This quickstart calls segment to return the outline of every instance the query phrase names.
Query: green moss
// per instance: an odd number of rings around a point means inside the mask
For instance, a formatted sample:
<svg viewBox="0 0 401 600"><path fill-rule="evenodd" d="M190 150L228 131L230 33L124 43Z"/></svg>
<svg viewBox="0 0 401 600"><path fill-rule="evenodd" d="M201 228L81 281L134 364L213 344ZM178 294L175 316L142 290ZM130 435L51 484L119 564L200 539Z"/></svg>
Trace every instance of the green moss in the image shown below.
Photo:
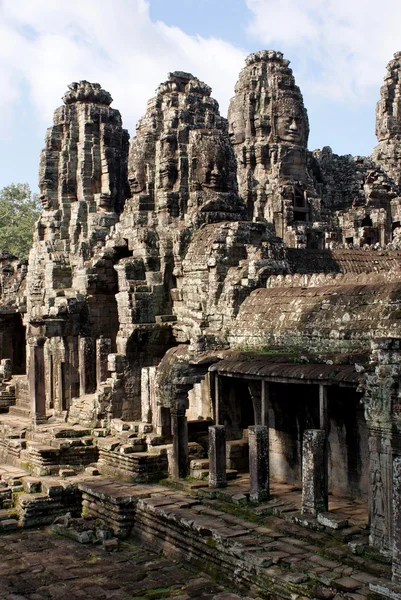
<svg viewBox="0 0 401 600"><path fill-rule="evenodd" d="M211 537L210 537L206 539L206 543L209 547L214 548L216 547L217 543L215 539Z"/></svg>

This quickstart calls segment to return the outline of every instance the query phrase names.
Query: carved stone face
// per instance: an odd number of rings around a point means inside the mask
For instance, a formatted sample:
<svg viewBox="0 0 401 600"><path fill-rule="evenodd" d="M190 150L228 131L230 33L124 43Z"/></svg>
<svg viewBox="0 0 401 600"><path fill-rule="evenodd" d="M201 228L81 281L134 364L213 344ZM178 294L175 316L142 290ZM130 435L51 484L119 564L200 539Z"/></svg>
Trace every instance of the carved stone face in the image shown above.
<svg viewBox="0 0 401 600"><path fill-rule="evenodd" d="M277 137L282 141L300 145L305 143L305 124L303 116L297 111L290 108L288 112L282 112L277 115L276 128Z"/></svg>
<svg viewBox="0 0 401 600"><path fill-rule="evenodd" d="M165 190L170 190L173 188L176 181L178 177L178 171L177 164L175 160L171 160L169 161L165 161L162 165L159 171L160 175L160 187Z"/></svg>
<svg viewBox="0 0 401 600"><path fill-rule="evenodd" d="M130 190L132 195L140 193L145 190L146 186L146 168L144 159L141 153L137 152L132 153L132 157L129 166L129 182Z"/></svg>
<svg viewBox="0 0 401 600"><path fill-rule="evenodd" d="M227 153L224 146L218 136L203 135L195 134L195 139L192 148L192 152L193 160L192 164L193 172L193 181L196 182L200 189L206 189L219 192L226 191L229 186L229 169Z"/></svg>
<svg viewBox="0 0 401 600"><path fill-rule="evenodd" d="M244 117L242 112L232 110L228 116L229 122L229 133L232 145L234 145L243 143L245 140L245 133L246 125Z"/></svg>
<svg viewBox="0 0 401 600"><path fill-rule="evenodd" d="M51 202L49 198L46 194L41 194L39 197L43 210L47 210L51 209Z"/></svg>
<svg viewBox="0 0 401 600"><path fill-rule="evenodd" d="M204 167L203 172L203 186L216 191L221 191L224 181L225 174L225 170L223 166L220 161L216 161L212 160L208 165Z"/></svg>

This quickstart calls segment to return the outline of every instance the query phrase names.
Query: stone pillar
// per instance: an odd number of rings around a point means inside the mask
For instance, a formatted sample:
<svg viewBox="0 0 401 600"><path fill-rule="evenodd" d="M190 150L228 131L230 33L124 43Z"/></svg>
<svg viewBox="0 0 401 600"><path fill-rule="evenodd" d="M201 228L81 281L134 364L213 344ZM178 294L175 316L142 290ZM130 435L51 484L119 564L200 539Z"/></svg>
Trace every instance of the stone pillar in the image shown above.
<svg viewBox="0 0 401 600"><path fill-rule="evenodd" d="M214 420L216 425L221 424L221 412L222 390L222 380L217 371L216 371L214 379L215 380L214 405Z"/></svg>
<svg viewBox="0 0 401 600"><path fill-rule="evenodd" d="M251 399L253 408L254 416L254 425L262 425L262 409L261 386L261 382L249 380L248 383L248 389Z"/></svg>
<svg viewBox="0 0 401 600"><path fill-rule="evenodd" d="M269 419L270 397L270 387L267 381L262 380L261 385L261 425L269 427Z"/></svg>
<svg viewBox="0 0 401 600"><path fill-rule="evenodd" d="M35 339L30 342L31 349L29 363L29 388L32 420L35 425L46 421L46 404L45 381L45 371L44 348L45 338L38 338L40 339Z"/></svg>
<svg viewBox="0 0 401 600"><path fill-rule="evenodd" d="M214 420L215 416L215 382L216 374L213 370L208 372L209 384L209 394L210 410L211 416Z"/></svg>
<svg viewBox="0 0 401 600"><path fill-rule="evenodd" d="M325 481L324 500L325 504L328 508L328 407L327 390L327 386L320 384L319 387L319 428L325 432L324 455L323 468L324 466L324 483Z"/></svg>
<svg viewBox="0 0 401 600"><path fill-rule="evenodd" d="M79 381L79 341L77 337L71 336L66 339L66 400L69 407L72 403L72 399L79 396L79 390L80 386Z"/></svg>
<svg viewBox="0 0 401 600"><path fill-rule="evenodd" d="M79 338L79 364L80 386L80 395L90 394L96 392L96 355L95 338L89 337Z"/></svg>
<svg viewBox="0 0 401 600"><path fill-rule="evenodd" d="M107 367L108 363L108 356L111 352L111 339L102 337L96 340L96 381L98 386L103 382L105 382L109 375L109 372Z"/></svg>
<svg viewBox="0 0 401 600"><path fill-rule="evenodd" d="M328 507L325 501L325 474L326 470L324 464L325 453L324 449L326 437L325 431L320 429L313 430L305 430L303 437L302 479L303 486L302 491L302 514L316 516L318 513L327 511Z"/></svg>
<svg viewBox="0 0 401 600"><path fill-rule="evenodd" d="M6 358L1 360L1 365L3 377L3 381L8 381L11 379L12 375L12 363L11 359Z"/></svg>
<svg viewBox="0 0 401 600"><path fill-rule="evenodd" d="M368 499L369 501L369 520L370 528L369 541L371 545L383 550L391 552L393 541L392 492L392 433L390 429L382 431L369 427L369 462L370 482Z"/></svg>
<svg viewBox="0 0 401 600"><path fill-rule="evenodd" d="M152 366L153 367L143 367L141 370L141 422L151 424L156 427L158 423L157 415L156 386L156 367Z"/></svg>
<svg viewBox="0 0 401 600"><path fill-rule="evenodd" d="M393 550L392 573L392 581L397 584L401 584L401 457L399 456L393 459Z"/></svg>
<svg viewBox="0 0 401 600"><path fill-rule="evenodd" d="M171 429L173 437L172 465L171 470L171 475L173 479L185 478L188 474L188 430L187 419L185 415L186 410L181 408L171 409Z"/></svg>
<svg viewBox="0 0 401 600"><path fill-rule="evenodd" d="M209 486L212 488L219 488L227 486L226 477L226 436L225 427L221 425L208 427L209 433Z"/></svg>
<svg viewBox="0 0 401 600"><path fill-rule="evenodd" d="M58 402L58 409L60 412L64 411L68 409L67 402L66 394L65 377L65 362L59 362L57 366L57 380L58 388L57 392Z"/></svg>
<svg viewBox="0 0 401 600"><path fill-rule="evenodd" d="M269 498L269 432L267 426L257 426L248 426L249 456L250 488L250 498L251 502L259 502Z"/></svg>

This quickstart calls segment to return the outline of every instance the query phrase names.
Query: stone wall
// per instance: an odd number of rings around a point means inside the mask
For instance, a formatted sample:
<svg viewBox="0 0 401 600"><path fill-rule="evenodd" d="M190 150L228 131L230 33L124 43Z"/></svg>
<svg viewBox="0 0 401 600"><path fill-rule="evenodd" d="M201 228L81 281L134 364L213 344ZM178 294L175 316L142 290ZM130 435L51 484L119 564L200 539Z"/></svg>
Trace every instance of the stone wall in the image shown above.
<svg viewBox="0 0 401 600"><path fill-rule="evenodd" d="M401 333L399 318L400 314L401 287L399 283L389 284L351 285L308 288L275 288L255 290L242 304L235 323L229 335L230 344L258 348L269 347L294 348L305 351L334 351L349 352L355 349L367 349L372 338L381 337L384 330L388 336L398 337Z"/></svg>

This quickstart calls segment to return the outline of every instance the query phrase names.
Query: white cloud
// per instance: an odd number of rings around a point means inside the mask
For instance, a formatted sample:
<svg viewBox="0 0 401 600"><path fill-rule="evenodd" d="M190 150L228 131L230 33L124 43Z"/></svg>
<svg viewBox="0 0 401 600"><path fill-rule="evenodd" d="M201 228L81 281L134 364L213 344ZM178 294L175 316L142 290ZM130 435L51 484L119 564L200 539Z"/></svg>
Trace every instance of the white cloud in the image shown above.
<svg viewBox="0 0 401 600"><path fill-rule="evenodd" d="M51 125L53 110L62 103L60 99L70 82L82 79L99 82L114 98L113 106L122 112L124 124L133 136L136 122L145 113L147 100L152 97L158 84L165 80L169 71L180 70L189 71L213 87L213 96L221 102L221 112L225 114L238 72L242 66L245 53L228 43L218 39L189 36L176 27L170 27L161 22L152 22L149 15L149 6L146 0L49 0L0 0L0 74L3 84L0 100L0 132L19 116L15 114L16 101L28 93L34 118L44 125Z"/></svg>
<svg viewBox="0 0 401 600"><path fill-rule="evenodd" d="M245 0L252 14L248 29L249 35L257 40L265 47L284 50L289 59L294 58L297 82L306 92L339 101L349 101L364 102L366 95L374 92L376 97L385 72L385 66L395 52L401 49L401 4L399 0L382 0L379 4L373 0Z"/></svg>

